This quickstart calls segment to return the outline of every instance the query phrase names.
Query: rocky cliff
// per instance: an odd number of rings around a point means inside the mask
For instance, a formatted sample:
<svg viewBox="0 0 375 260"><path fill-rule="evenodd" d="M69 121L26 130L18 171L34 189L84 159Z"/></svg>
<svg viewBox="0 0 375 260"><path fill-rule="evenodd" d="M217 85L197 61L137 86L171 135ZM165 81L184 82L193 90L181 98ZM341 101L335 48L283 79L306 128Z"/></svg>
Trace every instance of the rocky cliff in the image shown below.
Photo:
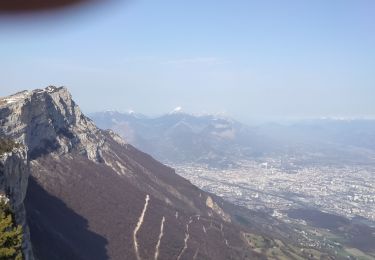
<svg viewBox="0 0 375 260"><path fill-rule="evenodd" d="M54 152L58 155L65 154L74 149L91 160L96 161L100 160L99 148L103 143L103 135L99 129L95 127L91 120L84 116L78 107L72 99L70 94L65 87L48 87L45 89L40 89L32 91L23 91L16 94L0 100L0 134L11 138L27 146L29 150L30 159L32 160L50 152Z"/></svg>
<svg viewBox="0 0 375 260"><path fill-rule="evenodd" d="M66 88L46 87L48 88L31 91L24 91L0 100L0 135L17 141L27 148L30 160L31 172L25 203L34 254L37 259L187 259L241 259L261 257L259 253L252 251L244 239L242 229L231 220L232 216L226 212L221 200L200 190L188 181L175 174L173 169L167 167L125 142L112 132L99 130L90 119L83 115Z"/></svg>
<svg viewBox="0 0 375 260"><path fill-rule="evenodd" d="M29 175L29 167L26 149L22 147L13 149L13 151L6 153L0 154L0 195L5 196L9 203L10 206L15 215L15 220L18 225L22 225L24 234L23 235L23 252L26 260L30 260L34 259L32 253L29 230L27 225L25 208L23 203L26 193Z"/></svg>

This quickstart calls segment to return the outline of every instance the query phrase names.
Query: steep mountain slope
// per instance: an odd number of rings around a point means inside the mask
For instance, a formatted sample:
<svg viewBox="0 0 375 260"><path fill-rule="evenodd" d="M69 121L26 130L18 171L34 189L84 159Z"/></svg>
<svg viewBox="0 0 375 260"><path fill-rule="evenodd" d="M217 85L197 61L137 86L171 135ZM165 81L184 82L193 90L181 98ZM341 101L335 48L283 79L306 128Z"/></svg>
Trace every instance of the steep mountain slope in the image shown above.
<svg viewBox="0 0 375 260"><path fill-rule="evenodd" d="M25 201L35 257L41 259L211 259L235 259L258 258L262 255L251 250L242 233L244 229L235 223L233 217L223 210L223 201L200 190L189 182L175 174L173 170L163 165L126 143L114 133L98 129L89 118L83 115L65 88L49 87L45 89L21 92L9 97L0 99L0 137L11 138L27 146L31 167L31 177Z"/></svg>

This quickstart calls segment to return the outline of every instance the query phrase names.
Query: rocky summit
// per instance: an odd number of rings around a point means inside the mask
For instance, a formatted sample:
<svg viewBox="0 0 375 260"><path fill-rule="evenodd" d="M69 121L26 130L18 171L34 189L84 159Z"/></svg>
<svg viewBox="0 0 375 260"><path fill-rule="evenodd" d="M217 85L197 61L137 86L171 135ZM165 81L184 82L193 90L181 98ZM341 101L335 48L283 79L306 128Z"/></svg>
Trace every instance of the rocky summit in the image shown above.
<svg viewBox="0 0 375 260"><path fill-rule="evenodd" d="M24 91L8 97L0 99L0 137L14 140L24 147L24 158L28 157L26 164L30 163L30 175L25 201L24 201L34 254L37 259L207 259L231 259L262 258L261 254L252 251L245 239L243 229L226 210L226 204L218 198L199 189L183 178L175 174L174 170L161 164L150 156L134 148L112 132L98 129L91 120L82 113L66 88L48 87L31 91ZM19 194L18 202L22 202L27 182L22 179L21 184L11 184ZM21 167L15 167L14 171L21 171ZM1 173L10 181L13 177L8 177Z"/></svg>

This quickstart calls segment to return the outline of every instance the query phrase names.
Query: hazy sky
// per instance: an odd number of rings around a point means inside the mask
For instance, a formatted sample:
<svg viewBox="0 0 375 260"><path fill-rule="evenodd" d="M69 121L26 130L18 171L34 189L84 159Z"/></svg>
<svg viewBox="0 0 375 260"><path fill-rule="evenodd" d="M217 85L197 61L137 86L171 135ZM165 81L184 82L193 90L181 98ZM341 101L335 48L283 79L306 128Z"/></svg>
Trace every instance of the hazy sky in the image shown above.
<svg viewBox="0 0 375 260"><path fill-rule="evenodd" d="M177 106L182 106L186 112L224 112L244 120L267 117L375 116L375 0L316 0L312 1L248 0L169 0L133 0L114 4L106 8L92 9L86 13L58 14L38 19L32 18L0 19L0 97L20 90L39 88L49 85L67 86L84 111L89 112L110 109L125 110L129 109L148 114L156 114L170 111Z"/></svg>

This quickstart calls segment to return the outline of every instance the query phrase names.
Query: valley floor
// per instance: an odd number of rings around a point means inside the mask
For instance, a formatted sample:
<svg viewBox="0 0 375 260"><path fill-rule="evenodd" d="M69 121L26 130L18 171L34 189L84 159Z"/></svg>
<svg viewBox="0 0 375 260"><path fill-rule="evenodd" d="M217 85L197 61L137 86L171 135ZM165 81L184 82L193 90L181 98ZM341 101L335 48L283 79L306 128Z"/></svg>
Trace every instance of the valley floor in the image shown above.
<svg viewBox="0 0 375 260"><path fill-rule="evenodd" d="M340 246L350 252L355 252L354 247L361 249L358 254L364 254L361 250L370 252L371 256L375 251L375 165L363 167L350 165L344 166L319 166L293 167L293 169L287 169L281 165L279 160L266 159L262 161L243 161L239 163L239 167L226 169L215 169L196 164L172 165L176 172L204 190L211 192L231 202L251 209L268 213L274 217L295 226L298 231L309 239L300 243L315 248L321 248L323 243L327 246L326 241L331 241L332 246Z"/></svg>

